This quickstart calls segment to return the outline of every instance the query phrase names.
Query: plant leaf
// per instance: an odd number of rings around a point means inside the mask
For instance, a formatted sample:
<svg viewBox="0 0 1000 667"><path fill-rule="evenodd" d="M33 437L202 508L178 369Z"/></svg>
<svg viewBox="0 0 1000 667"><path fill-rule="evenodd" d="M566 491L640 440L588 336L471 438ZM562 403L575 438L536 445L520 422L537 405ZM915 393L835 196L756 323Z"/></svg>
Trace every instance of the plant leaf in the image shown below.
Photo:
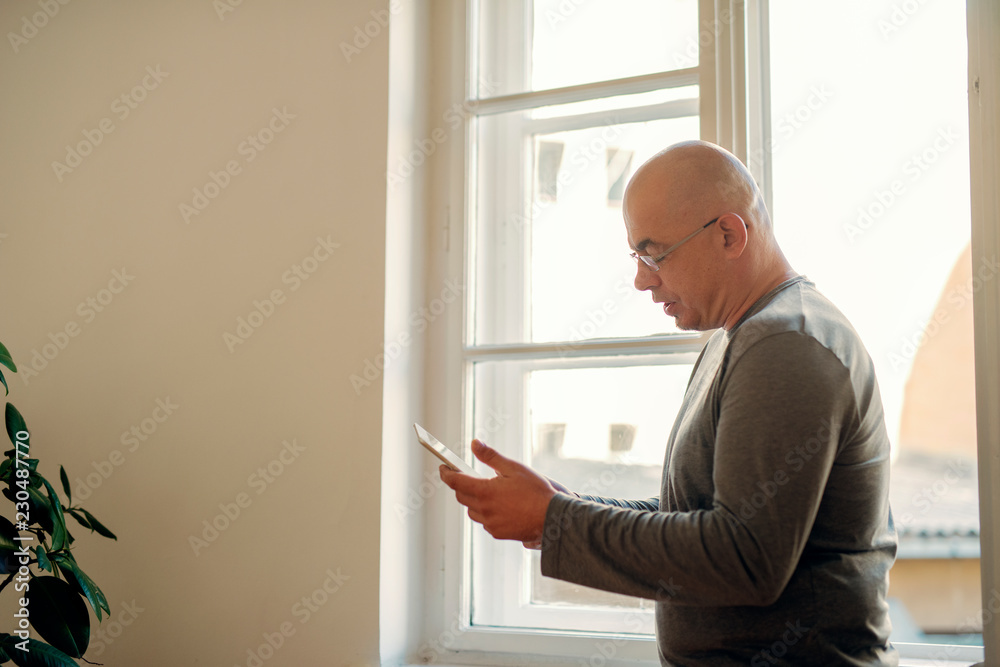
<svg viewBox="0 0 1000 667"><path fill-rule="evenodd" d="M103 536L117 541L117 536L97 520L91 513L81 507L80 510L84 514L91 525L92 529L96 531L99 534Z"/></svg>
<svg viewBox="0 0 1000 667"><path fill-rule="evenodd" d="M43 642L31 638L27 640L28 651L19 650L16 645L23 641L12 635L8 635L0 640L0 646L18 667L79 667L77 662L58 649Z"/></svg>
<svg viewBox="0 0 1000 667"><path fill-rule="evenodd" d="M102 591L91 578L82 571L71 555L70 557L59 559L59 566L66 578L89 602L100 622L102 618L102 609L110 613L108 602Z"/></svg>
<svg viewBox="0 0 1000 667"><path fill-rule="evenodd" d="M81 515L79 511L73 508L67 508L66 511L79 523L85 527L93 531L94 529L90 524L85 517Z"/></svg>
<svg viewBox="0 0 1000 667"><path fill-rule="evenodd" d="M31 579L27 593L31 612L31 623L42 638L64 653L72 657L81 657L89 645L90 633L90 620L85 603L71 585L53 576L42 576Z"/></svg>
<svg viewBox="0 0 1000 667"><path fill-rule="evenodd" d="M11 371L16 373L17 369L11 355L6 347L0 341L0 363L7 367Z"/></svg>
<svg viewBox="0 0 1000 667"><path fill-rule="evenodd" d="M65 547L67 543L67 534L63 510L58 496L49 482L39 475L39 477L46 488L51 506L51 516L53 525L52 536L52 550L57 551Z"/></svg>
<svg viewBox="0 0 1000 667"><path fill-rule="evenodd" d="M28 525L38 524L47 532L51 534L52 530L49 501L40 493L38 489L28 486L26 490L29 497L28 501L30 506ZM20 490L17 486L11 487L3 487L2 494L13 503L17 502L15 492Z"/></svg>
<svg viewBox="0 0 1000 667"><path fill-rule="evenodd" d="M15 445L15 452L14 456L17 457L22 451L17 449L17 441L16 434L22 431L27 432L26 424L22 416L12 403L7 402L5 412L5 420L7 432L10 439L11 443ZM30 434L28 439L23 442L28 443L30 439ZM27 455L27 451L22 452Z"/></svg>
<svg viewBox="0 0 1000 667"><path fill-rule="evenodd" d="M60 464L60 477L63 489L67 497L67 504L72 506L72 499L70 483L68 479L68 476L64 469L64 467Z"/></svg>
<svg viewBox="0 0 1000 667"><path fill-rule="evenodd" d="M32 506L30 523L37 523L47 533L52 534L54 528L52 522L51 506L48 499L42 494L38 488L29 486L27 490L29 497L29 502Z"/></svg>
<svg viewBox="0 0 1000 667"><path fill-rule="evenodd" d="M43 546L39 545L34 550L39 567L46 571L53 572L53 566L47 555L47 554Z"/></svg>
<svg viewBox="0 0 1000 667"><path fill-rule="evenodd" d="M9 395L9 387L7 382L1 370L0 372L0 382L2 382L5 388L5 395Z"/></svg>
<svg viewBox="0 0 1000 667"><path fill-rule="evenodd" d="M0 574L8 574L18 569L14 553L20 549L20 545L15 538L19 537L19 533L16 528L9 520L4 517L0 516Z"/></svg>

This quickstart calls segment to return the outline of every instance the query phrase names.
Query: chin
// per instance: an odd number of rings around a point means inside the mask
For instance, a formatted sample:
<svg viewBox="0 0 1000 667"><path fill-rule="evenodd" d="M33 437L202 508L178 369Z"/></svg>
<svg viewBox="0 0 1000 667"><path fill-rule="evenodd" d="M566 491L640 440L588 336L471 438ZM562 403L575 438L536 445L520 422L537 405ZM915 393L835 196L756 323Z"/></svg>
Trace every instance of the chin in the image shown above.
<svg viewBox="0 0 1000 667"><path fill-rule="evenodd" d="M688 314L682 314L675 317L675 326L682 331L703 331L705 327L702 327L700 322L696 321Z"/></svg>
<svg viewBox="0 0 1000 667"><path fill-rule="evenodd" d="M679 330L686 331L703 331L705 328L700 320L697 312L680 305L674 302L669 309L665 308L664 310L666 314L674 319L675 325ZM668 312L671 310L675 312Z"/></svg>

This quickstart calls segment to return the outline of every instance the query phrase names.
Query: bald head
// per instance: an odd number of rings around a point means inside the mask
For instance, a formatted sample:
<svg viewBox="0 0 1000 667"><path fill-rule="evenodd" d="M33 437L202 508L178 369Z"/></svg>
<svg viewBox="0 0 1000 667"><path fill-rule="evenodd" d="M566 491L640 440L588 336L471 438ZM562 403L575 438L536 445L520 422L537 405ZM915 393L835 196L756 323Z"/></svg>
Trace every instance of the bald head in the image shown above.
<svg viewBox="0 0 1000 667"><path fill-rule="evenodd" d="M776 242L763 198L749 171L735 156L718 146L699 140L672 145L645 162L632 177L625 191L623 210L630 246L640 255L651 257L655 267L639 262L635 283L637 289L650 291L655 302L664 304L664 311L675 318L680 329L730 328L759 297L794 274Z"/></svg>
<svg viewBox="0 0 1000 667"><path fill-rule="evenodd" d="M758 226L770 236L770 220L759 189L746 167L733 155L719 146L704 141L690 141L673 145L657 154L641 166L633 176L625 192L624 207L627 213L630 206L641 205L646 209L653 207L658 208L658 217L666 224L685 221L707 220L727 212L740 214L748 224Z"/></svg>

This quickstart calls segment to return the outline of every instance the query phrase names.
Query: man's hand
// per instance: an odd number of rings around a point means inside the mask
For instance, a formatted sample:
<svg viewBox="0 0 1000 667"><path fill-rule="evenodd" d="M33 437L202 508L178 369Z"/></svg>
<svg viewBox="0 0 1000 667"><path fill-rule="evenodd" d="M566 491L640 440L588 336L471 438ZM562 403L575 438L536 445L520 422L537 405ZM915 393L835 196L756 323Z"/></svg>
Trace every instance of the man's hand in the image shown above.
<svg viewBox="0 0 1000 667"><path fill-rule="evenodd" d="M497 476L490 479L480 479L454 471L443 465L439 469L442 481L456 492L456 499L468 508L468 514L471 519L482 524L488 533L497 539L508 539L521 541L528 547L538 548L541 542L546 511L550 500L557 492L549 480L522 464L503 456L477 439L472 441L472 450L476 457L496 471Z"/></svg>

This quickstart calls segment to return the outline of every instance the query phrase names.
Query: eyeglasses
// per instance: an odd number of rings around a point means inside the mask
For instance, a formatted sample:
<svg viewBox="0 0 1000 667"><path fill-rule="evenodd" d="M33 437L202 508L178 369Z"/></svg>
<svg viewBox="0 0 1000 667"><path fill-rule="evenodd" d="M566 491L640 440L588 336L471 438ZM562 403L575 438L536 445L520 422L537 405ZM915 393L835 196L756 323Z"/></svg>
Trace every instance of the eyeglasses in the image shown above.
<svg viewBox="0 0 1000 667"><path fill-rule="evenodd" d="M648 255L639 255L634 251L629 254L637 263L641 261L652 271L658 271L660 263L671 253L702 231L706 229L720 218L715 218L671 246L664 252L655 258Z"/></svg>

